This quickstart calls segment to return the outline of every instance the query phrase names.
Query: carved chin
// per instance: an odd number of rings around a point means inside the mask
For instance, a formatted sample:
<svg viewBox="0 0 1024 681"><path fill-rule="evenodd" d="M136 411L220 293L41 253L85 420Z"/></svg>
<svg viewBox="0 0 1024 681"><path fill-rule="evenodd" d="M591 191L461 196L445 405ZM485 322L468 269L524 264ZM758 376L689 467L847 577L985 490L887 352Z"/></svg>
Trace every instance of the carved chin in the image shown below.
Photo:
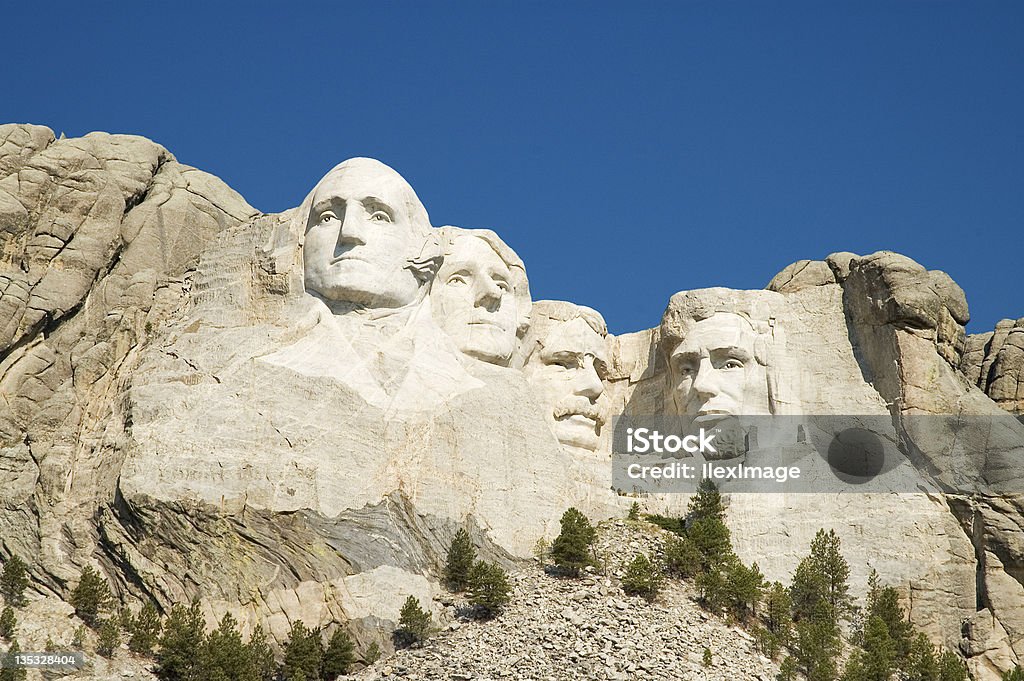
<svg viewBox="0 0 1024 681"><path fill-rule="evenodd" d="M599 426L593 419L580 415L571 415L556 419L554 425L554 432L557 438L562 445L594 451L598 448L599 443L598 430Z"/></svg>

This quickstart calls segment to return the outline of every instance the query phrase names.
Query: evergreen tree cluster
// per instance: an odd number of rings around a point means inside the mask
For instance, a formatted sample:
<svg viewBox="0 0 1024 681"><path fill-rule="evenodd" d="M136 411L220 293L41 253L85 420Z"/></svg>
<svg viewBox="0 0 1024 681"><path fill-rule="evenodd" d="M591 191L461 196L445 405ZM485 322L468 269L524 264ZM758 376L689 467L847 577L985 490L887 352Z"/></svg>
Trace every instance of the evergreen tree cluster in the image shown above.
<svg viewBox="0 0 1024 681"><path fill-rule="evenodd" d="M206 635L202 614L196 601L189 608L175 604L164 624L155 655L157 663L156 676L164 681L189 681L195 679L209 679L213 681L271 681L276 678L286 681L330 681L350 671L356 659L354 642L343 628L338 627L324 645L321 629L309 629L301 620L293 623L283 649L281 665L277 665L263 629L257 624L246 643L242 639L236 619L229 613L224 615L216 629Z"/></svg>
<svg viewBox="0 0 1024 681"><path fill-rule="evenodd" d="M677 535L666 540L663 552L664 571L672 577L694 578L702 606L715 613L727 612L741 622L746 622L756 611L760 602L764 578L756 563L750 566L744 565L733 551L730 532L724 521L725 510L720 493L713 481L706 479L701 481L689 502L686 517L677 519L657 516L646 516L649 520Z"/></svg>
<svg viewBox="0 0 1024 681"><path fill-rule="evenodd" d="M876 572L872 571L869 580L869 590L865 609L854 631L853 642L857 646L851 654L841 677L841 681L865 681L886 680L898 677L914 681L964 681L968 678L966 666L955 653L933 647L924 634L916 631L900 605L897 590L888 586L882 586Z"/></svg>
<svg viewBox="0 0 1024 681"><path fill-rule="evenodd" d="M511 599L511 588L506 571L495 563L476 560L476 550L467 531L461 528L456 534L447 553L444 575L450 589L456 592L468 592L470 602L482 618L488 619L498 615Z"/></svg>

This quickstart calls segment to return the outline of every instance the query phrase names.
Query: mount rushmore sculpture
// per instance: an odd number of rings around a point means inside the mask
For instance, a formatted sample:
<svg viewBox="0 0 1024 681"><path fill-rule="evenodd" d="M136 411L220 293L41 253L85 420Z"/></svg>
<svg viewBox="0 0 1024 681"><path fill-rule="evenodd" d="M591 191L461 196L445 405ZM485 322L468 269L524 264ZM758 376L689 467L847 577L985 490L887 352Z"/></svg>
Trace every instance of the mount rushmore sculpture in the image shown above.
<svg viewBox="0 0 1024 681"><path fill-rule="evenodd" d="M863 585L872 567L903 593L912 618L932 639L963 651L977 675L994 674L1024 660L1024 457L1020 449L1024 425L1011 416L1020 399L1005 387L1015 371L1010 327L983 338L967 338L965 295L950 278L894 253L839 254L787 266L762 292L709 289L676 293L653 329L614 336L596 310L563 301L532 301L525 263L491 230L434 225L412 187L394 170L373 159L349 159L326 174L295 210L262 215L218 179L177 162L167 150L142 138L99 133L60 141L41 126L9 125L0 129L0 558L16 553L31 560L35 589L65 596L85 564L99 567L123 599L152 599L162 607L198 597L211 620L229 610L247 627L261 621L278 637L298 618L310 625L348 620L362 646L393 625L406 595L431 603L445 550L458 528L468 529L482 556L510 564L556 533L561 512L574 505L595 519L620 514L638 498L649 512L683 513L687 495L625 496L611 487L616 421L628 417L667 416L710 425L732 416L843 414L883 419L901 467L928 479L931 490L870 494L732 494L727 515L738 553L774 579L787 579L819 526L835 527L849 552L854 581ZM926 414L1004 420L985 446L916 424Z"/></svg>

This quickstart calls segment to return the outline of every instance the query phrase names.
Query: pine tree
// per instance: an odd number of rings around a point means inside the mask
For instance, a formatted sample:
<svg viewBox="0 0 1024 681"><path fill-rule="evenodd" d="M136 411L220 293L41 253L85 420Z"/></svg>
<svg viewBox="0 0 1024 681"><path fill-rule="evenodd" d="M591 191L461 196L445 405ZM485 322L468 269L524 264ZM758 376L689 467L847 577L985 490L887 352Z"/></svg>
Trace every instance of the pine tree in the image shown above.
<svg viewBox="0 0 1024 681"><path fill-rule="evenodd" d="M793 603L794 619L798 621L809 617L824 616L836 623L851 612L852 599L849 594L849 566L840 551L840 541L833 529L826 533L824 529L820 529L812 541L809 555L801 561L796 570L790 592Z"/></svg>
<svg viewBox="0 0 1024 681"><path fill-rule="evenodd" d="M632 521L640 521L640 507L638 502L634 501L630 507L627 516L627 520Z"/></svg>
<svg viewBox="0 0 1024 681"><path fill-rule="evenodd" d="M14 611L10 606L6 606L0 614L0 637L9 640L13 639L16 635L17 621Z"/></svg>
<svg viewBox="0 0 1024 681"><path fill-rule="evenodd" d="M872 570L869 579L869 590L865 614L865 623L869 622L872 617L877 617L884 623L893 647L893 661L896 668L901 669L906 669L914 632L913 626L906 617L902 608L899 603L899 597L897 592L893 587L881 586L879 577L876 571ZM866 632L860 632L861 637Z"/></svg>
<svg viewBox="0 0 1024 681"><path fill-rule="evenodd" d="M16 555L12 555L10 559L4 563L3 571L0 575L0 594L7 605L14 607L22 607L25 603L24 592L28 585L27 564Z"/></svg>
<svg viewBox="0 0 1024 681"><path fill-rule="evenodd" d="M87 634L87 629L84 625L80 625L76 629L71 642L71 647L76 650L82 650L84 647Z"/></svg>
<svg viewBox="0 0 1024 681"><path fill-rule="evenodd" d="M841 553L841 541L833 529L826 533L821 528L812 542L810 555L814 560L817 569L824 579L825 589L825 596L832 611L838 620L849 612L852 598L849 594L849 587L848 582L850 571L849 565Z"/></svg>
<svg viewBox="0 0 1024 681"><path fill-rule="evenodd" d="M236 620L230 613L225 613L218 626L205 640L201 656L204 673L213 678L228 681L249 681L254 678L254 673L248 647L243 644Z"/></svg>
<svg viewBox="0 0 1024 681"><path fill-rule="evenodd" d="M724 573L725 585L724 585L726 604L738 620L745 621L750 613L756 610L760 600L764 578L755 562L749 569L736 557L725 565Z"/></svg>
<svg viewBox="0 0 1024 681"><path fill-rule="evenodd" d="M701 554L688 537L668 536L664 545L664 559L666 572L670 575L682 578L690 578L700 570L702 562Z"/></svg>
<svg viewBox="0 0 1024 681"><path fill-rule="evenodd" d="M363 654L363 660L367 665L371 665L378 661L382 657L382 652L378 643L374 640Z"/></svg>
<svg viewBox="0 0 1024 681"><path fill-rule="evenodd" d="M509 582L507 573L498 564L481 561L477 561L472 568L469 579L470 603L475 606L484 618L491 618L498 614L511 601L511 586Z"/></svg>
<svg viewBox="0 0 1024 681"><path fill-rule="evenodd" d="M320 669L323 655L323 647L320 635L319 629L310 630L300 621L296 621L292 626L289 633L289 637L284 647L283 661L281 669L281 675L284 681L298 681L302 679L313 681L319 678Z"/></svg>
<svg viewBox="0 0 1024 681"><path fill-rule="evenodd" d="M645 554L638 554L627 566L622 581L623 590L628 594L641 596L650 602L654 601L661 589L663 580L663 576L659 568Z"/></svg>
<svg viewBox="0 0 1024 681"><path fill-rule="evenodd" d="M86 566L82 573L78 584L72 593L69 602L75 609L75 614L91 627L99 625L99 615L107 610L110 606L112 599L106 580L90 566Z"/></svg>
<svg viewBox="0 0 1024 681"><path fill-rule="evenodd" d="M156 656L157 666L155 673L162 681L193 681L199 678L201 663L198 654L202 650L205 639L205 622L199 608L198 601L194 601L191 606L187 608L179 604L174 605L164 625Z"/></svg>
<svg viewBox="0 0 1024 681"><path fill-rule="evenodd" d="M420 642L429 637L431 628L431 614L422 609L417 598L410 595L406 600L400 612L399 626L396 633L408 644Z"/></svg>
<svg viewBox="0 0 1024 681"><path fill-rule="evenodd" d="M795 658L791 656L786 656L780 665L780 671L777 677L777 681L796 681L797 667Z"/></svg>
<svg viewBox="0 0 1024 681"><path fill-rule="evenodd" d="M691 523L703 519L714 519L724 523L725 511L718 488L712 480L706 478L701 480L695 493L688 502L688 519Z"/></svg>
<svg viewBox="0 0 1024 681"><path fill-rule="evenodd" d="M160 617L156 608L152 602L146 602L137 616L131 619L130 636L128 643L129 649L137 654L150 655L159 638L161 627Z"/></svg>
<svg viewBox="0 0 1024 681"><path fill-rule="evenodd" d="M908 657L905 667L907 675L907 681L938 681L939 675L939 669L934 648L925 634L919 632L912 640Z"/></svg>
<svg viewBox="0 0 1024 681"><path fill-rule="evenodd" d="M823 601L819 606L819 610L796 623L795 657L800 667L804 670L807 681L833 681L836 677L836 659L840 651L840 642L838 626L828 614L826 605Z"/></svg>
<svg viewBox="0 0 1024 681"><path fill-rule="evenodd" d="M104 657L111 658L121 642L121 627L118 617L110 617L103 620L99 626L97 648L97 653Z"/></svg>
<svg viewBox="0 0 1024 681"><path fill-rule="evenodd" d="M10 646L6 653L6 658L8 662L5 664L0 664L0 681L25 681L27 674L27 670L23 667L17 667L13 665L14 656L21 652L20 645L16 639L12 641Z"/></svg>
<svg viewBox="0 0 1024 681"><path fill-rule="evenodd" d="M266 638L262 625L257 624L251 633L247 648L253 674L254 681L270 681L275 677L276 666L273 652Z"/></svg>
<svg viewBox="0 0 1024 681"><path fill-rule="evenodd" d="M733 554L729 530L722 520L714 517L703 517L696 520L687 528L686 536L700 554L701 560L701 569L706 571L723 564L729 560Z"/></svg>
<svg viewBox="0 0 1024 681"><path fill-rule="evenodd" d="M460 592L465 590L468 584L470 572L473 567L476 556L476 551L467 531L460 528L454 538L447 553L444 575L452 591Z"/></svg>
<svg viewBox="0 0 1024 681"><path fill-rule="evenodd" d="M891 676L895 667L896 650L885 622L876 615L872 615L868 620L865 626L863 647L864 651L864 662L865 678L870 681L887 681Z"/></svg>
<svg viewBox="0 0 1024 681"><path fill-rule="evenodd" d="M324 653L321 665L321 678L327 681L332 681L340 675L348 673L351 666L355 661L355 647L353 641L344 629L340 627L335 630L330 639Z"/></svg>
<svg viewBox="0 0 1024 681"><path fill-rule="evenodd" d="M726 604L726 581L722 572L717 566L698 574L693 584L698 592L698 597L702 606L713 613L720 613Z"/></svg>
<svg viewBox="0 0 1024 681"><path fill-rule="evenodd" d="M868 681L869 677L865 665L865 655L863 650L854 650L848 660L845 668L840 678L840 681Z"/></svg>
<svg viewBox="0 0 1024 681"><path fill-rule="evenodd" d="M939 681L967 681L968 675L966 666L960 658L954 653L945 649L937 658L937 662L939 670Z"/></svg>
<svg viewBox="0 0 1024 681"><path fill-rule="evenodd" d="M788 591L780 582L776 581L767 586L764 593L764 607L763 614L766 627L770 632L778 637L780 643L784 645L788 644L792 626L792 616L791 612L792 602Z"/></svg>
<svg viewBox="0 0 1024 681"><path fill-rule="evenodd" d="M561 531L552 544L551 551L552 558L556 565L568 574L578 576L581 569L592 563L591 554L591 546L596 538L596 531L587 518L581 512L574 508L569 508L563 515L560 521Z"/></svg>

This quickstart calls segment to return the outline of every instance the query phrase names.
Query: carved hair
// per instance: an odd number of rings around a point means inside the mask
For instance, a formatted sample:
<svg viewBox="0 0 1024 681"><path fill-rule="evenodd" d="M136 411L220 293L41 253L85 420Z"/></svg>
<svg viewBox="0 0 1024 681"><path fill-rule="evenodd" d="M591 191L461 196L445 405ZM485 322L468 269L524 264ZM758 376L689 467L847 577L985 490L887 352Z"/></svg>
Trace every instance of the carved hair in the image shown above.
<svg viewBox="0 0 1024 681"><path fill-rule="evenodd" d="M524 367L531 357L543 344L543 340L554 326L582 318L592 330L603 338L607 337L607 326L601 314L591 308L564 301L542 300L533 303L529 330L522 342L520 351L512 366Z"/></svg>
<svg viewBox="0 0 1024 681"><path fill-rule="evenodd" d="M348 172L360 172L377 173L389 176L395 181L402 201L395 209L401 209L415 227L425 232L431 229L428 213L411 186L398 172L381 162L370 158L357 157L346 160L332 168L314 187L307 196L296 217L303 222L302 227L303 234L313 226L312 205L313 197L320 186L336 175Z"/></svg>
<svg viewBox="0 0 1024 681"><path fill-rule="evenodd" d="M756 320L753 313L753 306L742 300L710 300L702 296L690 295L694 292L684 292L673 295L663 316L660 332L661 339L660 344L663 355L667 359L698 322L708 319L717 314L732 314L746 321L756 336L754 351L756 361L763 366L770 365L770 328L767 322Z"/></svg>

